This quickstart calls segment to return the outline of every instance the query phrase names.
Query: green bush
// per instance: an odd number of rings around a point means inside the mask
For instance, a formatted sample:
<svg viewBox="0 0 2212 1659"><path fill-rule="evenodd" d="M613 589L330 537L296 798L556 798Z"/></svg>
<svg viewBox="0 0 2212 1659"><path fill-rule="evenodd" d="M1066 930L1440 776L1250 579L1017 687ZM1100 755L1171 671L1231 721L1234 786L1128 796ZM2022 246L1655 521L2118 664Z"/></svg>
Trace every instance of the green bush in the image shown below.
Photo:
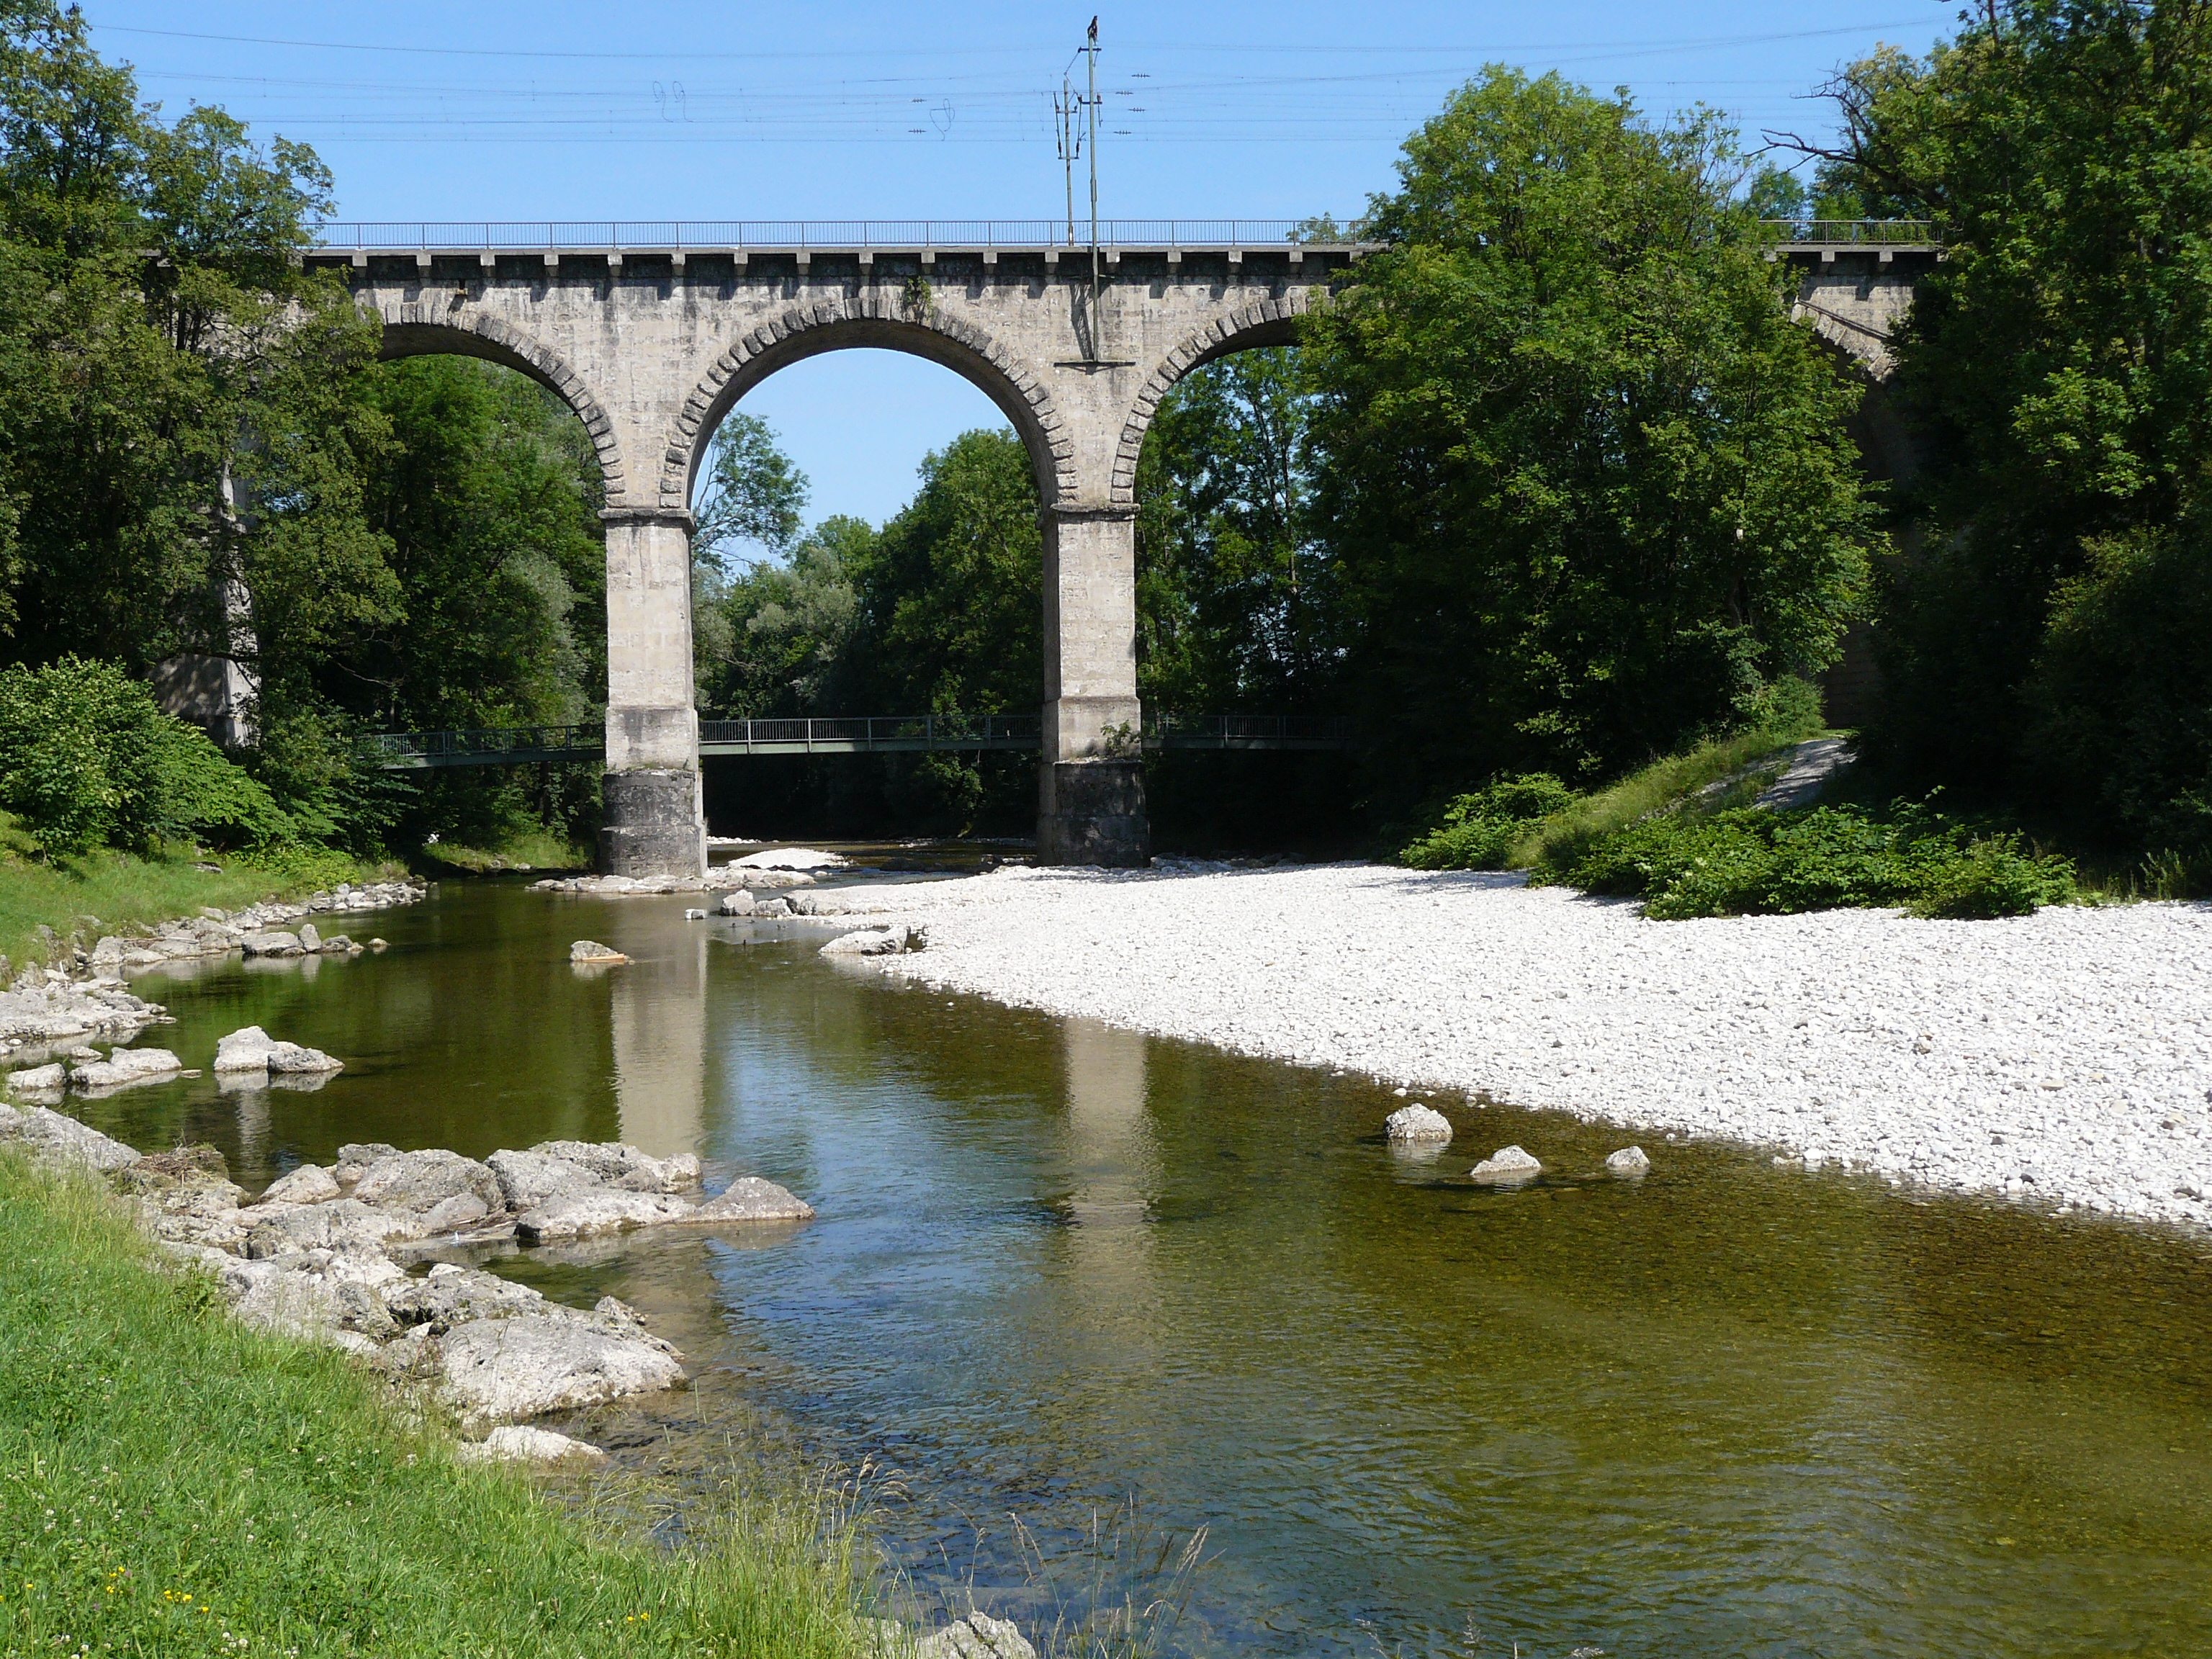
<svg viewBox="0 0 2212 1659"><path fill-rule="evenodd" d="M1903 906L1923 916L1966 919L2020 915L2076 897L2073 866L2067 859L2026 853L2014 835L1979 833L1922 805L1899 801L1882 820L1846 805L1783 813L1747 807L1701 817L1671 814L1648 818L1601 838L1569 865L1539 865L1534 879L1599 894L1643 898L1646 915L1659 920L1806 911L1848 907Z"/></svg>
<svg viewBox="0 0 2212 1659"><path fill-rule="evenodd" d="M1456 797L1446 808L1440 825L1408 844L1399 854L1401 863L1419 870L1506 868L1511 850L1534 823L1566 808L1577 799L1576 793L1552 774L1537 773L1495 780L1481 790Z"/></svg>
<svg viewBox="0 0 2212 1659"><path fill-rule="evenodd" d="M253 846L290 840L293 826L264 787L231 763L199 732L160 713L148 688L112 663L65 656L40 668L15 666L0 672L0 805L17 816L48 854L68 854L105 845L144 850L178 833L195 832L224 846Z"/></svg>

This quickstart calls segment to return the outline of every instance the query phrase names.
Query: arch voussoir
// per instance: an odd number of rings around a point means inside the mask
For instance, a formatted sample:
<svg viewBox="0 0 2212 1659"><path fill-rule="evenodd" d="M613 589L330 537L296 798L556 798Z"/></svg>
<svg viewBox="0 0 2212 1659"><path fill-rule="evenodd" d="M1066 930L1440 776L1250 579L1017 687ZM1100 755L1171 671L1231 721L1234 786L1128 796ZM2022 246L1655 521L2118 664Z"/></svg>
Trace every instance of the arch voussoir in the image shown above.
<svg viewBox="0 0 2212 1659"><path fill-rule="evenodd" d="M1132 400L1115 452L1109 489L1112 505L1128 506L1133 504L1135 477L1146 434L1167 394L1179 380L1198 367L1244 348L1279 343L1283 327L1305 311L1304 294L1260 300L1210 319L1165 353Z"/></svg>

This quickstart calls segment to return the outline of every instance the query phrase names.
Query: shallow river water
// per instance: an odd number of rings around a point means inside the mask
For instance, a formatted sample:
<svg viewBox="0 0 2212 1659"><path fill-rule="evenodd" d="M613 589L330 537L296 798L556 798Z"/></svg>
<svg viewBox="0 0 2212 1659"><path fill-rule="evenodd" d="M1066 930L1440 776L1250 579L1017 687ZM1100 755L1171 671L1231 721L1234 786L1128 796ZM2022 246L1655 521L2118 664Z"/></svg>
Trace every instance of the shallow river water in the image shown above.
<svg viewBox="0 0 2212 1659"><path fill-rule="evenodd" d="M815 1222L726 1238L639 1237L587 1250L512 1254L489 1264L567 1300L621 1295L687 1352L698 1393L582 1420L627 1457L680 1460L736 1424L868 1476L886 1546L912 1582L1042 1625L1082 1601L1089 1518L1120 1515L1124 1552L1206 1528L1206 1558L1170 1650L1246 1654L1739 1656L2203 1655L2212 1644L2212 1243L1782 1169L1749 1150L1657 1141L1643 1179L1602 1175L1622 1132L1447 1097L1458 1139L1430 1163L1394 1155L1379 1132L1395 1099L1379 1085L885 983L874 969L819 958L820 930L683 917L684 899L559 899L486 883L343 926L392 948L349 961L238 964L135 981L179 1018L146 1037L205 1066L219 1035L247 1023L339 1054L349 1069L319 1091L223 1091L211 1076L125 1092L83 1114L141 1147L212 1139L251 1188L354 1139L484 1153L555 1137L622 1139L782 1182L818 1206ZM1547 1176L1516 1191L1468 1184L1469 1164L1510 1141L1542 1158ZM605 939L635 958L613 971L571 969L568 944ZM1109 1593L1144 1593L1144 1577L1108 1574Z"/></svg>

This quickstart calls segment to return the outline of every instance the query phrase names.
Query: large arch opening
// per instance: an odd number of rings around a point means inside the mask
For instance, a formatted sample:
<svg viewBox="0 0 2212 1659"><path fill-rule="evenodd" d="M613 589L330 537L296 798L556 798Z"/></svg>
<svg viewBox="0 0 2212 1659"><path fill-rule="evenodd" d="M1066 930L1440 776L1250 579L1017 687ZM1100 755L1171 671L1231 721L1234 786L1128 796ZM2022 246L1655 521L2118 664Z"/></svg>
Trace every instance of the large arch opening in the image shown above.
<svg viewBox="0 0 2212 1659"><path fill-rule="evenodd" d="M716 752L720 721L928 715L940 722L1016 720L1031 732L1043 692L1041 501L1055 460L1032 400L1015 393L1012 380L954 343L949 350L911 328L867 319L851 327L820 329L748 362L720 387L690 460L687 501L696 520L694 638L706 814L713 837L862 840L955 836L1026 836L1035 826L1036 752L1028 750L733 757ZM785 461L805 480L800 500L775 473Z"/></svg>

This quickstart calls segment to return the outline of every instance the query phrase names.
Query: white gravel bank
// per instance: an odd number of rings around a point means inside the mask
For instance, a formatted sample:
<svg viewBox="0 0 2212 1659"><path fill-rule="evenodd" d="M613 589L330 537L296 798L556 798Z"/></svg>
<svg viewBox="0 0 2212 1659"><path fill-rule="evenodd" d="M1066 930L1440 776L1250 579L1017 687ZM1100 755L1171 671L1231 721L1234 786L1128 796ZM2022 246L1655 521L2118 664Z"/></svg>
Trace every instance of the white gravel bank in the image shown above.
<svg viewBox="0 0 2212 1659"><path fill-rule="evenodd" d="M1500 1100L1624 1123L1748 1141L1940 1187L1990 1190L2134 1216L2212 1225L2212 906L2186 903L2054 910L1996 923L1922 921L1885 911L1663 923L1644 921L1631 904L1523 886L1517 877L1343 866L1258 869L1188 865L1136 872L1020 870L880 893L887 910L930 930L927 952L879 959L881 970L1002 1000L1285 1060L1355 1069L1412 1086L1486 1091Z"/></svg>

